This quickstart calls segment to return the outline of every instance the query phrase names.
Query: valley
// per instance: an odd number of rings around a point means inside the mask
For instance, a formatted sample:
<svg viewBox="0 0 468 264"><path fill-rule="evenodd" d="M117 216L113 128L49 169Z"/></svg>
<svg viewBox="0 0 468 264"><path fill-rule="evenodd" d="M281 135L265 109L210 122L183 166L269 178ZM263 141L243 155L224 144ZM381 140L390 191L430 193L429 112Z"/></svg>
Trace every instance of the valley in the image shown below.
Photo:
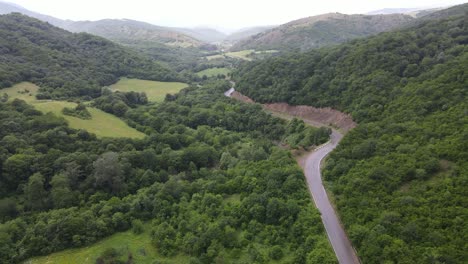
<svg viewBox="0 0 468 264"><path fill-rule="evenodd" d="M95 2L86 14L95 16L92 20L79 15L84 5L75 6L73 18L64 13L59 18L26 9L14 3L0 2L0 263L95 263L99 264L238 263L318 264L369 263L466 263L468 234L467 151L468 40L467 3L448 7L414 8L407 3L391 8L375 2L376 11L363 2L352 3L362 14L351 13L346 4L329 8L337 12L321 14L317 8L331 3L280 6L270 1L268 11L252 1L239 18L235 11L241 3L229 6L232 12L216 13L203 9L203 0L184 13L166 9L175 3L113 3L113 8L95 9L104 2ZM214 19L213 27L186 22L192 19ZM250 21L261 21L265 26L241 27ZM42 11L52 7L49 0L44 0ZM55 3L56 10L71 8Z"/></svg>

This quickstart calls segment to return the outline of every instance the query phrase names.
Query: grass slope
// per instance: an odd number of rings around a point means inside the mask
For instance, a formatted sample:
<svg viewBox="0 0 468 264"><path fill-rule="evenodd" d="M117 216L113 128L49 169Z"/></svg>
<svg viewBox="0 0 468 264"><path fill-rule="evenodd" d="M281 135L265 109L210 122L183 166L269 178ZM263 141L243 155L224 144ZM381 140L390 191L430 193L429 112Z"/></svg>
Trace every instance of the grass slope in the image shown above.
<svg viewBox="0 0 468 264"><path fill-rule="evenodd" d="M247 56L250 55L256 51L251 49L250 49L248 50L243 50L234 52L230 52L226 53L226 56L234 58L242 59L244 60L251 61L252 59Z"/></svg>
<svg viewBox="0 0 468 264"><path fill-rule="evenodd" d="M138 92L145 92L148 97L148 100L152 102L162 102L167 94L173 94L178 92L182 89L188 87L188 84L184 83L176 82L163 82L142 80L138 79L134 79L122 78L117 83L110 86L111 91L118 91L127 92L131 91Z"/></svg>
<svg viewBox="0 0 468 264"><path fill-rule="evenodd" d="M33 258L23 262L23 264L92 264L96 263L96 259L107 249L114 248L121 254L120 260L126 261L130 252L133 258L133 263L144 264L162 263L181 264L190 263L191 257L186 255L178 255L170 257L161 256L151 242L150 235L150 226L148 225L144 233L136 235L131 230L115 234L87 247L66 250L45 256ZM248 263L250 259L246 250L234 251L229 253L227 257L238 260L231 263ZM291 253L287 254L280 260L270 260L269 263L278 264L290 263L293 259ZM270 248L256 243L256 248L265 255L268 254Z"/></svg>
<svg viewBox="0 0 468 264"><path fill-rule="evenodd" d="M210 77L216 76L219 74L226 75L231 72L231 70L227 68L210 68L196 73L197 75L201 77L205 76Z"/></svg>
<svg viewBox="0 0 468 264"><path fill-rule="evenodd" d="M76 103L62 101L42 100L36 100L35 96L39 88L39 87L31 83L23 82L8 88L0 90L0 94L7 93L10 100L17 98L23 100L32 105L37 109L45 113L50 112L63 117L68 121L71 128L78 129L84 129L95 134L99 137L117 137L140 138L144 138L144 134L128 126L124 121L113 115L104 112L96 108L88 107L88 111L92 114L92 119L86 120L70 116L66 116L62 114L62 109L65 107L75 108ZM26 93L23 91L30 91Z"/></svg>
<svg viewBox="0 0 468 264"><path fill-rule="evenodd" d="M73 264L77 263L82 264L92 264L96 263L96 259L108 248L115 248L118 252L122 254L122 260L127 260L128 254L131 253L133 258L134 263L150 264L155 262L157 260L164 260L174 264L183 263L188 263L189 261L188 256L177 256L169 258L162 257L158 254L156 249L151 243L149 232L150 229L148 224L146 232L137 235L130 231L123 232L115 234L96 243L90 246L81 248L67 250L55 253L48 256L34 258L24 262L24 264Z"/></svg>

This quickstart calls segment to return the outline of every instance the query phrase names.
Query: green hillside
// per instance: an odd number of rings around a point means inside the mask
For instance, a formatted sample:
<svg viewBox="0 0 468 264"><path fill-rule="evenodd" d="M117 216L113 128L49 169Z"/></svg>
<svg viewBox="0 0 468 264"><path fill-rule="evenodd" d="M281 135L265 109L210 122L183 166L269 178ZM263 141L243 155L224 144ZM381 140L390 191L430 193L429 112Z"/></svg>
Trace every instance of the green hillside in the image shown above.
<svg viewBox="0 0 468 264"><path fill-rule="evenodd" d="M167 81L176 79L175 74L159 65L129 50L102 38L83 33L74 34L55 27L49 24L17 13L0 16L0 88L8 87L22 81L30 81L41 87L38 97L42 99L78 97L96 97L100 95L101 87L114 83L122 76L153 80Z"/></svg>
<svg viewBox="0 0 468 264"><path fill-rule="evenodd" d="M77 104L72 102L49 100L37 100L36 95L39 87L30 83L21 83L9 88L5 88L0 91L0 95L7 94L10 101L17 99L23 100L45 114L49 112L54 113L55 115L63 117L67 120L70 127L76 129L82 129L94 134L98 137L117 137L140 138L144 138L144 134L128 126L124 121L113 115L104 112L98 109L91 107L86 107L90 114L89 120L63 114L64 107L75 108Z"/></svg>
<svg viewBox="0 0 468 264"><path fill-rule="evenodd" d="M83 130L75 130L68 127L64 119L51 114L43 114L19 99L6 102L0 100L0 263L15 263L34 257L73 248L82 248L49 256L53 262L74 261L63 257L80 257L86 249L90 257L79 262L95 263L98 259L148 260L147 255L170 261L179 259L199 263L228 262L240 260L247 263L260 262L282 263L304 261L326 263L336 263L318 212L313 206L302 172L289 152L274 145L283 141L303 147L322 144L329 139L329 130L309 127L297 120L289 123L263 112L260 106L243 104L226 98L223 93L230 85L226 80L215 83L206 83L203 88L193 87L186 89L162 103L137 107L128 111L124 116L134 127L148 135L142 139L105 138L99 139ZM137 234L146 229L137 246L121 247L138 236L127 233L112 235L130 229ZM143 227L141 222L149 222L149 227Z"/></svg>
<svg viewBox="0 0 468 264"><path fill-rule="evenodd" d="M468 77L468 26L466 16L468 4L431 15L438 20L425 19L412 27L330 48L320 49L306 53L280 57L248 64L232 74L239 91L259 102L285 102L323 107L330 106L352 114L359 125L346 136L328 160L324 171L324 175L337 206L340 216L363 263L464 263L468 258L466 243L468 239L468 198L467 191L468 173L467 138L468 134L467 97ZM450 16L455 11L461 15Z"/></svg>
<svg viewBox="0 0 468 264"><path fill-rule="evenodd" d="M329 45L342 43L355 38L364 37L391 30L403 26L414 19L407 15L398 14L388 15L377 15L373 16L367 15L348 15L337 13L330 13L321 15L299 19L262 32L245 39L241 40L234 44L231 50L237 51L250 49L261 50L297 50L304 51Z"/></svg>

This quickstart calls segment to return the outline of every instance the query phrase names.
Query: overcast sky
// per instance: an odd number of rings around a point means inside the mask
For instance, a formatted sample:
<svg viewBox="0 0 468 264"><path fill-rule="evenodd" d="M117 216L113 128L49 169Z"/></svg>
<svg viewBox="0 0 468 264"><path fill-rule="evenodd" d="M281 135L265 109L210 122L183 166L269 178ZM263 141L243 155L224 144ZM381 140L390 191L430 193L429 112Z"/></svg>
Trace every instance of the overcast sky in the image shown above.
<svg viewBox="0 0 468 264"><path fill-rule="evenodd" d="M396 8L435 7L446 6L464 3L468 0L380 0L285 0L281 1L269 0L232 0L228 1L222 0L0 0L16 3L30 10L63 19L82 20L97 20L107 18L128 18L165 26L182 26L186 27L205 26L211 26L219 28L231 29L259 25L277 25L299 18L331 12L339 12L349 14L362 13L385 8Z"/></svg>

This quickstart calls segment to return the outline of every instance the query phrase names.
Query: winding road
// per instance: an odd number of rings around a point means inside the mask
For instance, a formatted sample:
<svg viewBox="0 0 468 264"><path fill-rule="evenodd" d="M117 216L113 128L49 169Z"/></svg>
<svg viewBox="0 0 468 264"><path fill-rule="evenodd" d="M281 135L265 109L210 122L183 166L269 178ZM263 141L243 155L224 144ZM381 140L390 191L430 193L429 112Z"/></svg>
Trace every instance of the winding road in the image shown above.
<svg viewBox="0 0 468 264"><path fill-rule="evenodd" d="M316 206L321 214L322 221L326 230L327 235L340 264L356 264L360 263L355 251L342 226L337 216L335 211L330 202L322 182L320 167L322 160L336 147L343 136L338 131L333 130L330 141L319 148L310 153L308 153L300 164L304 171L309 189L311 193Z"/></svg>
<svg viewBox="0 0 468 264"><path fill-rule="evenodd" d="M359 259L346 234L330 201L323 185L320 168L322 160L335 148L343 137L341 133L333 129L330 141L304 156L299 162L300 166L302 167L307 180L307 184L316 206L321 214L322 221L326 230L327 235L340 264L358 264L360 263ZM234 88L235 83L231 82L232 88L225 92L226 96L230 97L235 90ZM311 120L304 120L304 122L317 126L317 124Z"/></svg>

